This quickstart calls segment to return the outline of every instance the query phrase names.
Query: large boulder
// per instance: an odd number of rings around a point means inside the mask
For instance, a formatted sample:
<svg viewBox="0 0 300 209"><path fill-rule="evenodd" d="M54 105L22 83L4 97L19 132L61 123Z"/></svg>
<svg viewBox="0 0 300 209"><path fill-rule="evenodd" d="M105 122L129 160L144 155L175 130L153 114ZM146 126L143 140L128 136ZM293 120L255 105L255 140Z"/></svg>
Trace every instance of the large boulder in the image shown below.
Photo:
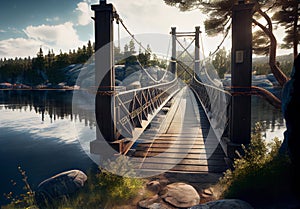
<svg viewBox="0 0 300 209"><path fill-rule="evenodd" d="M251 205L244 201L237 199L222 199L224 200L219 200L210 202L203 204L191 207L190 209L254 209Z"/></svg>
<svg viewBox="0 0 300 209"><path fill-rule="evenodd" d="M87 180L87 175L83 172L79 170L71 170L69 171L63 172L45 180L39 184L36 193L36 200L39 206L47 205L48 204L52 204L53 201L64 197L69 197L69 196L77 191L84 186L84 185Z"/></svg>
<svg viewBox="0 0 300 209"><path fill-rule="evenodd" d="M198 193L195 188L190 185L184 183L178 182L180 183L174 183L166 185L166 182L162 181L163 182L156 181L152 181L146 184L147 190L151 192L157 194L150 198L143 200L139 202L139 208L146 209L157 209L155 208L164 209L187 208L197 205L200 201L200 197Z"/></svg>
<svg viewBox="0 0 300 209"><path fill-rule="evenodd" d="M186 208L191 207L197 205L200 201L200 197L198 193L195 189L195 188L190 185L183 183L173 183L168 185L160 192L161 198L162 198L168 203L178 208Z"/></svg>

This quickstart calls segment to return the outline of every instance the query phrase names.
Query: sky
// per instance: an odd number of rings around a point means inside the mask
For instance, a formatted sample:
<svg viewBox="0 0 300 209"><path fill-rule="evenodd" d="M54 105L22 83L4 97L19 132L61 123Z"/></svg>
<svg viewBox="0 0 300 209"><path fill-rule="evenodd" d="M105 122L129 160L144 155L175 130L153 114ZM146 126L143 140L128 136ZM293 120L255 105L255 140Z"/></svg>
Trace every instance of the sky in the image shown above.
<svg viewBox="0 0 300 209"><path fill-rule="evenodd" d="M94 41L94 24L92 19L93 13L90 8L92 4L98 4L100 0L26 0L10 0L1 2L0 13L0 58L9 58L35 56L41 46L45 54L52 49L58 54L60 50L67 52L87 44L88 40ZM108 3L112 3L128 28L137 37L147 34L148 39L144 39L142 42L148 41L153 43L143 43L144 47L149 44L151 48L154 42L149 40L149 37L154 37L161 41L168 42L169 33L172 27L177 27L177 31L195 31L195 26L199 26L203 32L201 35L206 56L211 52L215 51L222 38L222 34L216 37L208 37L204 32L203 22L205 21L205 15L199 11L181 12L177 8L168 6L161 0L107 0ZM160 44L161 53L168 53L168 43ZM128 40L128 34L125 30L121 28L120 33L122 40ZM230 49L231 45L230 37L229 36L222 46ZM117 27L115 27L115 36L117 39ZM286 51L279 51L279 53L288 53ZM283 36L281 31L278 36ZM152 36L150 34L156 34ZM189 40L187 40L186 46Z"/></svg>

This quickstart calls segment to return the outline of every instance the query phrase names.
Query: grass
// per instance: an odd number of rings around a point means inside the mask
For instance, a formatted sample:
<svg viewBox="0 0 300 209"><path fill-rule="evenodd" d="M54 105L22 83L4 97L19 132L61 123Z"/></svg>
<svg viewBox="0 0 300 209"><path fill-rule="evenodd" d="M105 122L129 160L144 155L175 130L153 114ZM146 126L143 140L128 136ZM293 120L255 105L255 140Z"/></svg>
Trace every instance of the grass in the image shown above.
<svg viewBox="0 0 300 209"><path fill-rule="evenodd" d="M95 209L104 208L102 209L123 208L127 208L123 205L129 205L137 201L136 198L140 195L139 199L143 199L147 194L142 192L146 180L128 177L134 174L125 156L121 156L115 162L106 162L106 169L99 170L96 172L89 172L87 181L84 187L75 194L69 197L64 196L56 200L52 203L48 203L40 208L71 209L80 209L84 208ZM18 197L14 197L7 195L5 196L12 202L8 205L3 207L3 209L39 209L38 205L35 201L35 192L31 190L30 185L28 184L26 175L24 171L20 170L25 184L25 193ZM124 176L115 175L116 172ZM108 171L114 171L112 173Z"/></svg>
<svg viewBox="0 0 300 209"><path fill-rule="evenodd" d="M11 192L7 193L9 194L4 194L4 195L7 199L11 201L12 202L8 205L3 207L3 209L23 209L21 208L31 209L36 208L35 196L35 192L32 190L30 185L28 182L28 178L25 171L19 166L18 169L22 177L22 181L24 182L24 188L25 192L24 194L20 194L20 196L16 195ZM13 184L14 186L14 182L12 182Z"/></svg>

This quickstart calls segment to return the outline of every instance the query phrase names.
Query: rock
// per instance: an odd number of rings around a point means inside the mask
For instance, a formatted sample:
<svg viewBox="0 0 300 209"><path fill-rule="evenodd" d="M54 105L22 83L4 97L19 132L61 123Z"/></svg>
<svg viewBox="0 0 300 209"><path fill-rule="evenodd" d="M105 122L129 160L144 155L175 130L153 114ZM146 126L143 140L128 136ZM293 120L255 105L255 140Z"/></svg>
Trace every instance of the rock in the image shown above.
<svg viewBox="0 0 300 209"><path fill-rule="evenodd" d="M210 196L213 196L213 192L211 188L208 188L203 190L203 194Z"/></svg>
<svg viewBox="0 0 300 209"><path fill-rule="evenodd" d="M156 181L151 181L146 184L146 188L150 191L156 194L160 192L162 188L160 182Z"/></svg>
<svg viewBox="0 0 300 209"><path fill-rule="evenodd" d="M205 190L204 188L200 194L200 196L201 202L199 203L205 203L207 202L216 200L216 197L212 188L206 188Z"/></svg>
<svg viewBox="0 0 300 209"><path fill-rule="evenodd" d="M160 193L162 198L168 203L178 208L186 208L191 207L197 205L200 201L200 197L196 190L190 185L183 183L174 183L167 185Z"/></svg>
<svg viewBox="0 0 300 209"><path fill-rule="evenodd" d="M156 203L152 204L149 208L150 209L162 209L162 207L161 203Z"/></svg>
<svg viewBox="0 0 300 209"><path fill-rule="evenodd" d="M288 149L288 153L291 159L293 165L299 165L300 161L300 153L298 147L300 146L298 130L299 126L299 118L297 114L294 113L299 110L300 100L300 54L298 54L294 61L293 67L291 75L291 79L285 84L282 93L282 110L284 118L286 122L286 130L284 134L284 141L283 146L287 145ZM280 153L285 153L285 147L280 149Z"/></svg>
<svg viewBox="0 0 300 209"><path fill-rule="evenodd" d="M56 175L48 179L47 179L39 184L36 193L36 200L39 206L42 206L46 204L50 204L52 203L54 199L58 199L63 197L68 196L74 193L84 186L85 182L87 181L87 177L85 173L79 170L71 170Z"/></svg>
<svg viewBox="0 0 300 209"><path fill-rule="evenodd" d="M156 195L152 197L141 201L138 203L139 207L145 209L149 209L151 206L152 205L155 203L159 203L161 199L160 199L158 195Z"/></svg>
<svg viewBox="0 0 300 209"><path fill-rule="evenodd" d="M200 200L200 197L196 190L190 185L183 183L174 183L167 185L167 181L162 181L162 182L153 180L146 184L146 188L150 191L157 194L155 196L139 202L139 207L145 209L157 209L155 208L163 209L186 208L199 204Z"/></svg>
<svg viewBox="0 0 300 209"><path fill-rule="evenodd" d="M173 207L166 205L158 195L156 195L152 197L145 200L140 201L138 204L139 208L144 209L173 209Z"/></svg>
<svg viewBox="0 0 300 209"><path fill-rule="evenodd" d="M210 202L203 204L191 207L190 209L254 209L250 204L244 201L237 199L222 199L224 200L219 200Z"/></svg>

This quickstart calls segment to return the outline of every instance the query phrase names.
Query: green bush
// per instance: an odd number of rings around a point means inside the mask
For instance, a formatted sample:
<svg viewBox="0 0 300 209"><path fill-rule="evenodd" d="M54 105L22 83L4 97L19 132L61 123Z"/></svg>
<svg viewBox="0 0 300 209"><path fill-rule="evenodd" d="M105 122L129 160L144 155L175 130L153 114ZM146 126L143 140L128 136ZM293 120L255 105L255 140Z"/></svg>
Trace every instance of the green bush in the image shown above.
<svg viewBox="0 0 300 209"><path fill-rule="evenodd" d="M287 156L278 155L278 153L281 143L277 137L270 143L266 143L261 134L261 128L260 124L256 124L255 132L252 136L250 145L247 147L243 147L245 154L239 158L234 160L234 169L232 170L228 169L220 180L218 186L223 189L221 198L237 198L246 200L250 202L271 198L277 198L284 192L289 189L288 186L288 179L290 179L290 162Z"/></svg>

